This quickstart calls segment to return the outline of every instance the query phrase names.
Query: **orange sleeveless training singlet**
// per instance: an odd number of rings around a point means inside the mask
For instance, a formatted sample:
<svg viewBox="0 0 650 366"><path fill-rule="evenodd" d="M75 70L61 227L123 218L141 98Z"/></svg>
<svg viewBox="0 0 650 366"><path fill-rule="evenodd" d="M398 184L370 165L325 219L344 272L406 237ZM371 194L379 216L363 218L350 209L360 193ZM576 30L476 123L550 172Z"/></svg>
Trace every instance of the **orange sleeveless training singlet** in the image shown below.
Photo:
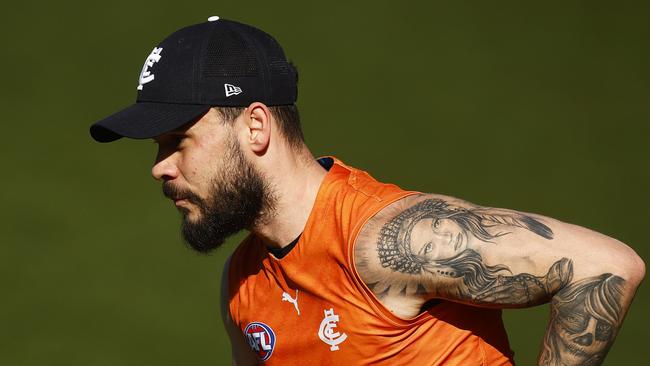
<svg viewBox="0 0 650 366"><path fill-rule="evenodd" d="M240 244L231 257L228 273L229 310L234 323L244 334L251 348L266 365L332 365L345 366L368 365L463 365L513 365L512 356L499 310L479 308L444 301L411 319L401 319L384 307L360 278L354 266L353 247L355 239L365 222L384 207L414 192L405 191L394 185L377 182L366 173L335 160L321 185L316 200L299 241L282 260L274 257L257 237L250 235Z"/></svg>

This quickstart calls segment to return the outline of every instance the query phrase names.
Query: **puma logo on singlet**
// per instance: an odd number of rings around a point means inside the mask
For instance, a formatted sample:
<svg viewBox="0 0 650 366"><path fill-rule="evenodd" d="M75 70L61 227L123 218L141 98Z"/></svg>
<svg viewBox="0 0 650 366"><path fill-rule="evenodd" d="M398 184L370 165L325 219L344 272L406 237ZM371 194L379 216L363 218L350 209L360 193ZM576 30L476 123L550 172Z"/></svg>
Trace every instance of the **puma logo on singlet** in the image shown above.
<svg viewBox="0 0 650 366"><path fill-rule="evenodd" d="M292 303L297 312L298 315L300 315L300 311L298 305L298 289L296 289L296 294L295 298L292 298L291 295L286 292L283 292L282 297L282 301L286 301Z"/></svg>

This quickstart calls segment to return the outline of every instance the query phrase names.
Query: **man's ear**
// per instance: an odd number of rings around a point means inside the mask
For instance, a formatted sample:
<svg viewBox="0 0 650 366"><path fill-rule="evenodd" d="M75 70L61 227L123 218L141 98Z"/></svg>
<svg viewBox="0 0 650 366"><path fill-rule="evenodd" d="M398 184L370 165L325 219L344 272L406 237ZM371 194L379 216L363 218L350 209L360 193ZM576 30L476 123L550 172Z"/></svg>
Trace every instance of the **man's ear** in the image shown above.
<svg viewBox="0 0 650 366"><path fill-rule="evenodd" d="M253 152L260 154L264 153L268 147L271 136L271 112L265 104L258 102L254 102L246 108L245 116L245 120L247 131L247 139L246 141Z"/></svg>

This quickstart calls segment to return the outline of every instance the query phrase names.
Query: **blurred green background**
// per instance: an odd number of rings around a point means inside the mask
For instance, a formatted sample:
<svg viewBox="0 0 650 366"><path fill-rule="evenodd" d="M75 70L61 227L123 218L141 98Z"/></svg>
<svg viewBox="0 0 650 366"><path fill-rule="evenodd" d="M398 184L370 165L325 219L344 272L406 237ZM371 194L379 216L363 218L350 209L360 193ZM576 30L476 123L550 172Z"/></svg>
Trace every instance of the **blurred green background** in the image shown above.
<svg viewBox="0 0 650 366"><path fill-rule="evenodd" d="M276 36L300 71L300 107L308 144L316 155L333 154L352 165L407 188L462 197L476 203L540 213L598 230L628 243L647 260L650 254L648 241L650 96L650 6L647 1L509 2L424 1L308 2L257 1L119 1L105 2L15 2L3 5L0 103L3 112L1 153L3 157L0 200L4 208L0 214L0 365L217 365L229 363L229 346L219 319L218 290L223 262L242 235L208 258L191 253L180 241L177 212L148 174L156 149L149 141L122 141L105 145L93 142L88 134L89 124L133 102L141 65L153 46L174 30L216 15L253 24ZM606 365L647 365L650 291L642 284ZM547 306L504 313L518 364L533 365L546 323Z"/></svg>

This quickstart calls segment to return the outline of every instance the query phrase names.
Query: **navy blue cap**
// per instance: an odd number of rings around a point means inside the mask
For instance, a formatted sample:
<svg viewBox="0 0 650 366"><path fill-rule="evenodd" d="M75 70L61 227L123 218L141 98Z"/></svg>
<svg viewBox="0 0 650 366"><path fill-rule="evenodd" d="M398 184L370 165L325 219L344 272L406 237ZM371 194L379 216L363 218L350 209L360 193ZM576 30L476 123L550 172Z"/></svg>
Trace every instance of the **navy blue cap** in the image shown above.
<svg viewBox="0 0 650 366"><path fill-rule="evenodd" d="M272 36L252 26L211 16L208 22L192 25L177 31L165 39L150 52L145 61L138 80L136 103L112 115L93 124L90 128L90 134L98 142L110 142L122 137L139 138L151 138L180 127L199 118L213 106L245 107L256 101L272 106L294 104L297 99L297 74L295 68L288 62L280 45Z"/></svg>

